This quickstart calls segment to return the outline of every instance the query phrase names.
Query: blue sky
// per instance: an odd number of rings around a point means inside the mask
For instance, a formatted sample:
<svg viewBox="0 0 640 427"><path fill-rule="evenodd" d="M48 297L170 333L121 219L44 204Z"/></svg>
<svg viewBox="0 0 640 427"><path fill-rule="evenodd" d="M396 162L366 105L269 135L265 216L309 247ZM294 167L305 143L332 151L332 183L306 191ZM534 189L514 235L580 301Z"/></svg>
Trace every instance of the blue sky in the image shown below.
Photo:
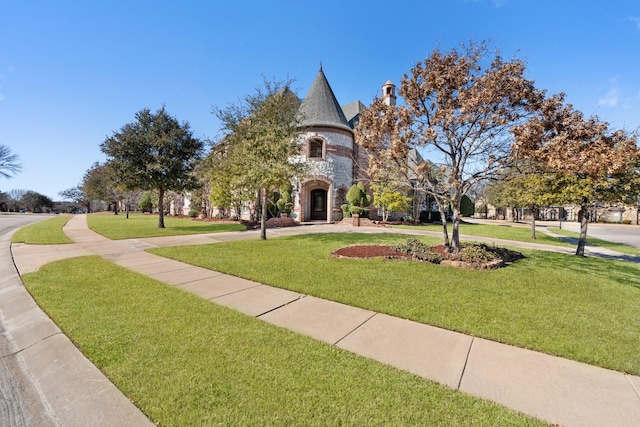
<svg viewBox="0 0 640 427"><path fill-rule="evenodd" d="M596 114L617 128L637 129L640 125L640 2L625 0L463 0L383 1L317 0L171 1L157 0L61 1L0 0L0 143L19 155L24 170L10 180L0 179L0 192L17 188L37 191L59 201L58 192L79 184L86 170L95 162L105 160L98 146L108 136L133 119L136 112L144 108L159 109L162 105L181 121L189 121L195 137L214 138L220 126L211 112L213 106L223 107L250 93L262 83L262 76L297 79L294 87L303 98L321 65L340 103L345 104L359 99L369 105L387 79L398 84L402 75L437 48L445 51L469 40L490 40L507 57L516 56L527 61L527 76L550 93L566 92L568 101L587 115Z"/></svg>

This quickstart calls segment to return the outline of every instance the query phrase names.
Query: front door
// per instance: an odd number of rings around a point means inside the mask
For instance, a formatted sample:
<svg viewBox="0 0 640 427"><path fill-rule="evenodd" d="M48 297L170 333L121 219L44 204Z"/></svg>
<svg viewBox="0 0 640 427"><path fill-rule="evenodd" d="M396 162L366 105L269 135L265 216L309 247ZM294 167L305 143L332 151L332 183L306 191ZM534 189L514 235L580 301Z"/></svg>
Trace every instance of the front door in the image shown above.
<svg viewBox="0 0 640 427"><path fill-rule="evenodd" d="M322 189L316 189L311 191L311 220L327 220L327 191Z"/></svg>

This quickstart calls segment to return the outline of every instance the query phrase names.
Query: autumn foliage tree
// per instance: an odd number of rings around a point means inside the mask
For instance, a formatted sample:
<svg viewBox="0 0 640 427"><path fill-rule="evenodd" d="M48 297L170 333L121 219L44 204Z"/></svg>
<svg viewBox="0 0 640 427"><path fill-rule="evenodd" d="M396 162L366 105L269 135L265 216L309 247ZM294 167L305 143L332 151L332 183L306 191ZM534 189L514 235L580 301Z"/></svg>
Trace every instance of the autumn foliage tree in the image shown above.
<svg viewBox="0 0 640 427"><path fill-rule="evenodd" d="M563 203L579 205L578 218L580 225L580 235L576 255L583 256L586 241L589 218L588 213L591 204L597 201L609 203L622 200L629 195L620 183L626 181L633 182L629 175L637 174L636 166L640 153L637 146L636 137L622 130L611 131L608 124L595 117L586 118L569 104L564 105L564 96L560 94L545 100L544 105L539 114L520 125L514 128L515 141L513 155L516 160L530 160L543 163L550 169L558 172L557 185L559 198Z"/></svg>
<svg viewBox="0 0 640 427"><path fill-rule="evenodd" d="M432 156L436 167L442 167L443 179L435 190L426 186L425 191L435 197L443 212L450 205L453 210L453 228L450 251L455 252L460 249L459 230L459 216L462 197L473 185L496 175L509 157L512 140L511 129L535 112L544 98L544 93L534 87L534 82L524 77L525 65L520 59L505 60L497 53L491 53L486 43L472 42L446 53L436 49L423 62L419 62L402 78L399 94L404 100L405 105L396 106L388 105L380 98L360 115L360 123L355 133L357 143L373 153L385 153L384 158L406 159L411 149L418 149ZM369 169L375 172L378 155L371 155Z"/></svg>

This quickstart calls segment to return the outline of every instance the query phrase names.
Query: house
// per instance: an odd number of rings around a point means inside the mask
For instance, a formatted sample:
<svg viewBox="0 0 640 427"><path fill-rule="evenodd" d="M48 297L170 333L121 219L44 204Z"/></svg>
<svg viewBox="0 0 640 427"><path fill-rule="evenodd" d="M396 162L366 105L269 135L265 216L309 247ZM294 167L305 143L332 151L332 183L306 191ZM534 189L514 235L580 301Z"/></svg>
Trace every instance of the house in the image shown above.
<svg viewBox="0 0 640 427"><path fill-rule="evenodd" d="M298 221L324 221L329 222L341 219L342 215L340 206L346 202L346 195L349 189L355 182L367 180L366 170L368 165L368 153L355 143L353 129L357 125L360 112L365 107L359 100L341 107L321 67L299 109L301 124L304 130L300 137L301 153L294 161L305 161L309 166L309 175L302 180L294 184L292 217ZM395 86L388 80L382 87L384 100L392 105L396 103Z"/></svg>

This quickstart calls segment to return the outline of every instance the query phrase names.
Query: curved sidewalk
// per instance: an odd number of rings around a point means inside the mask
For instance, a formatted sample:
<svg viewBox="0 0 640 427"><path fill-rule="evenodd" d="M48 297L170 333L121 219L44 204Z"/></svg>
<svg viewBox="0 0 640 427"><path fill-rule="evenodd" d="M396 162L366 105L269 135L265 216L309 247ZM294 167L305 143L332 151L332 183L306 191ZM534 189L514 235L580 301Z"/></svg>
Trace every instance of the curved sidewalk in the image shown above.
<svg viewBox="0 0 640 427"><path fill-rule="evenodd" d="M63 231L77 243L63 247L13 245L13 255L20 273L32 272L52 260L80 254L97 254L119 265L188 291L214 302L262 319L267 322L305 334L325 342L479 397L485 398L550 422L568 426L636 426L640 417L640 378L565 359L502 344L338 303L268 286L150 254L145 249L160 246L211 243L239 239L257 238L257 232L249 232L111 241L89 230L83 214L71 219ZM364 232L400 232L389 229L341 229L334 226L305 226L294 229L269 230L270 236L341 231ZM74 408L80 410L83 404L95 404L79 383L68 391L82 394L83 398L63 396L74 402ZM98 417L99 422L81 424L69 422L60 425L140 425L144 424L107 423ZM57 373L63 376L83 376L72 366L66 366ZM38 379L49 403L50 399L46 389L51 378ZM32 307L17 315L27 318L38 316ZM45 338L38 336L30 341L42 344ZM566 248L548 247L564 253ZM59 394L68 390L52 391ZM514 247L517 242L507 242Z"/></svg>

